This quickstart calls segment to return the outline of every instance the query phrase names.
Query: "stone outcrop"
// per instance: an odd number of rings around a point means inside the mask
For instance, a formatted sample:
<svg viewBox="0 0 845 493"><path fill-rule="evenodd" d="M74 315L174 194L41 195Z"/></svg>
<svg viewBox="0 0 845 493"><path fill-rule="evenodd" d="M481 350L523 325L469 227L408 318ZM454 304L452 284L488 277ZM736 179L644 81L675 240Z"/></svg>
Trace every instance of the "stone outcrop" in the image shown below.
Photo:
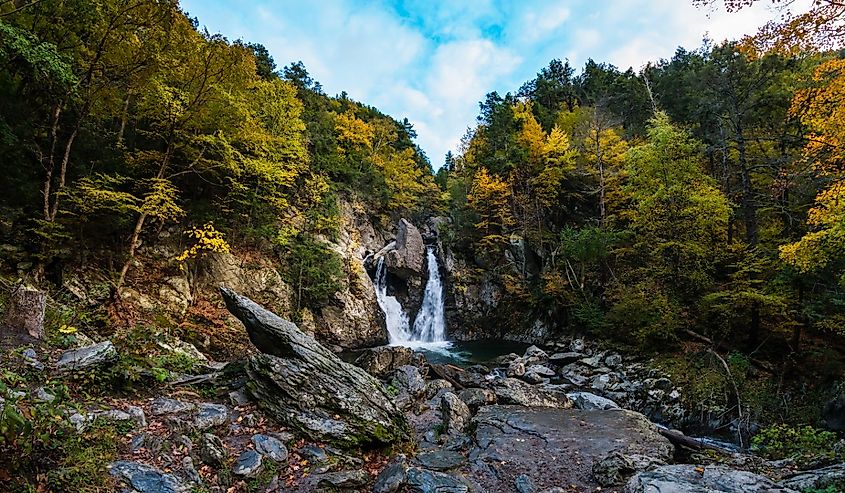
<svg viewBox="0 0 845 493"><path fill-rule="evenodd" d="M426 270L426 256L425 247L422 236L417 228L405 219L401 219L398 225L396 238L395 242L384 251L380 252L384 255L385 264L390 272L400 278L406 280L412 276L423 276Z"/></svg>
<svg viewBox="0 0 845 493"><path fill-rule="evenodd" d="M748 472L735 470L721 466L700 466L684 464L661 466L650 471L638 473L628 481L623 491L627 493L650 493L654 492L665 493L797 493L797 491L789 488L777 485L767 478Z"/></svg>
<svg viewBox="0 0 845 493"><path fill-rule="evenodd" d="M292 323L277 316L248 299L222 287L221 291L228 310L244 323L251 341L263 353L251 357L247 365L248 387L259 406L277 419L316 440L330 441L348 447L391 443L408 439L407 424L380 382L360 368L342 361L330 351L302 332Z"/></svg>
<svg viewBox="0 0 845 493"><path fill-rule="evenodd" d="M541 489L564 485L578 491L592 491L603 485L593 477L593 465L614 454L625 456L645 456L664 463L671 458L674 448L643 415L631 411L617 410L582 410L493 405L481 408L473 421L475 425L475 447L470 451L469 460L474 464L472 478L482 487L482 491L517 491L501 485L514 485L518 476L524 475Z"/></svg>

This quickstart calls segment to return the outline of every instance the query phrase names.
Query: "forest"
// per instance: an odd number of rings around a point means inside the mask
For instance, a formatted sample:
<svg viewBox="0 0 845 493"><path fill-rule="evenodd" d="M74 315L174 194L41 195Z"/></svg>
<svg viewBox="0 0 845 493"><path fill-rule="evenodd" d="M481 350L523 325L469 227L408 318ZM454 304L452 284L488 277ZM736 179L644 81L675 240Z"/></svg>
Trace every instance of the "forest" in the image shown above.
<svg viewBox="0 0 845 493"><path fill-rule="evenodd" d="M684 391L691 414L713 412L741 438L775 451L769 459L793 457L781 449L797 444L796 456L845 460L841 437L824 429L825 403L842 395L845 365L845 8L836 0L814 0L806 14L790 14L737 41L704 40L635 71L590 59L581 68L554 58L530 80L504 94L488 92L458 148L443 158L424 154L412 122L387 115L342 93L331 97L297 60L279 67L266 46L209 32L174 0L19 0L0 2L0 287L0 308L11 312L13 292L24 285L47 293L46 334L33 346L47 355L107 339L116 343L122 359L114 368L65 377L34 375L16 365L25 344L0 333L0 432L0 454L16 459L0 465L0 481L16 478L14 491L117 491L103 478L102 463L112 460L127 430L95 421L94 435L68 433L60 404L91 402L165 387L180 374L201 373L196 358L168 353L172 338L188 341L221 362L250 354L248 335L226 315L213 285L209 258L238 257L240 268L270 269L284 286L283 295L257 295L268 307L342 349L364 347L365 334L323 336L361 300L372 305L373 235L387 242L400 218L422 226L425 243L437 245L445 273L450 329L481 339L529 341L524 334L542 324L546 341L579 337L662 367ZM273 475L265 473L249 485L221 476L191 491L259 491ZM147 297L166 299L160 286L184 278L184 307L145 306ZM10 396L36 382L52 387L60 400L48 405ZM487 307L475 288L492 285L500 301L483 313L454 307L456 297ZM697 6L743 10L756 0L695 0ZM277 480L304 474L274 468ZM214 393L199 385L196 396ZM365 456L369 468L381 459Z"/></svg>

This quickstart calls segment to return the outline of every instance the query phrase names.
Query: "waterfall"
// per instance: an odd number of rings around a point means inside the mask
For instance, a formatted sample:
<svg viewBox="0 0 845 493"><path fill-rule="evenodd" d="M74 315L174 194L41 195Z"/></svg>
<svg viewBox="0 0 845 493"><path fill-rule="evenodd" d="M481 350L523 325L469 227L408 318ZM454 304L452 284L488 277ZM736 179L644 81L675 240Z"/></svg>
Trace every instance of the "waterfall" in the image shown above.
<svg viewBox="0 0 845 493"><path fill-rule="evenodd" d="M413 325L413 333L412 337L416 340L424 342L439 342L446 341L446 324L442 285L436 256L434 252L434 247L430 246L427 249L428 279L425 289L422 305Z"/></svg>
<svg viewBox="0 0 845 493"><path fill-rule="evenodd" d="M436 257L433 246L428 246L427 251L427 261L428 277L420 310L414 322L412 331L408 316L397 299L387 294L387 270L382 256L377 260L375 287L377 301L385 316L390 344L414 346L427 343L446 343L446 325L443 295L443 289Z"/></svg>
<svg viewBox="0 0 845 493"><path fill-rule="evenodd" d="M387 294L387 270L384 264L384 257L378 259L376 274L376 279L375 286L377 301L382 311L385 315L390 344L399 344L411 340L409 323L409 319L398 300L394 297Z"/></svg>

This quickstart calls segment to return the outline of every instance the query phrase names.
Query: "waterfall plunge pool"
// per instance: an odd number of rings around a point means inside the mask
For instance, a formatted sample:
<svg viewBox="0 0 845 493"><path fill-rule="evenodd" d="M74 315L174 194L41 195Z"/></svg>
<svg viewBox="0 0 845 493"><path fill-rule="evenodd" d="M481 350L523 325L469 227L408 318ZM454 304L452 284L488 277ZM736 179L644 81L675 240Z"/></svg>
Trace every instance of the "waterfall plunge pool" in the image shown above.
<svg viewBox="0 0 845 493"><path fill-rule="evenodd" d="M522 355L531 344L510 341L486 339L487 340L455 341L446 341L431 343L413 343L391 344L392 345L409 347L424 355L427 361L434 364L451 364L462 367L466 367L478 364L488 365L499 357L511 353ZM364 350L348 350L340 354L341 358L345 361L353 363Z"/></svg>

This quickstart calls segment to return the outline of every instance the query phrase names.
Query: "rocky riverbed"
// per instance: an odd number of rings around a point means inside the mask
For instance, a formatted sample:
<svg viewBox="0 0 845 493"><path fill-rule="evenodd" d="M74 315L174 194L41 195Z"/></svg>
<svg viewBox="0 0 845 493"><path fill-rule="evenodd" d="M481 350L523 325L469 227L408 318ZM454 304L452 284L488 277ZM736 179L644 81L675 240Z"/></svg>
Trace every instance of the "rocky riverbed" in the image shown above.
<svg viewBox="0 0 845 493"><path fill-rule="evenodd" d="M209 362L205 375L183 375L173 381L165 395L112 399L110 407L64 410L79 433L99 420L124 422L125 442L118 461L105 465L123 491L145 493L266 491L271 492L340 491L407 492L513 492L524 493L585 491L668 492L797 492L845 481L845 463L813 471L799 471L788 461L768 462L747 453L708 450L705 445L654 424L654 420L670 424L683 418L679 392L666 376L644 364L627 362L620 353L596 350L578 339L545 350L532 345L522 354L508 354L487 365L457 366L431 363L407 347L380 347L364 351L354 365L345 362L295 326L236 293L223 290L228 309L243 322L258 353L242 361L219 365ZM111 343L102 342L45 358L31 350L20 355L22 364L61 375L107 368L117 356ZM5 395L7 401L52 398L47 390L39 387L27 395ZM188 384L212 381L217 392L198 394Z"/></svg>

